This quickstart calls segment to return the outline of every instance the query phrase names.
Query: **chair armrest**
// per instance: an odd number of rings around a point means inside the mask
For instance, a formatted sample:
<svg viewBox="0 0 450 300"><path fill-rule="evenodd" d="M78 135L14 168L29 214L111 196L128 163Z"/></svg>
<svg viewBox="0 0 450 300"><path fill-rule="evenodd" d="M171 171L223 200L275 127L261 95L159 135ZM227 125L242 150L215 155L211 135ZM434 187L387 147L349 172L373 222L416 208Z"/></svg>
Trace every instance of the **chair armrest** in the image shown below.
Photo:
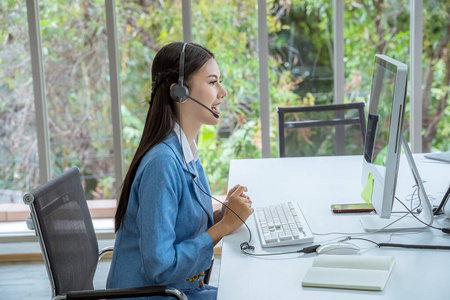
<svg viewBox="0 0 450 300"><path fill-rule="evenodd" d="M31 214L26 218L25 222L26 221L27 228L30 230L35 230L34 224L32 219Z"/></svg>
<svg viewBox="0 0 450 300"><path fill-rule="evenodd" d="M176 289L170 288L166 288L166 286L150 286L148 287L126 288L97 290L75 291L69 292L65 295L67 300L76 299L92 300L97 299L109 299L124 298L128 298L160 296L170 296L180 300L186 300L188 299L184 293Z"/></svg>
<svg viewBox="0 0 450 300"><path fill-rule="evenodd" d="M109 252L113 252L114 246L110 246L106 247L100 250L99 255L98 261L100 261L103 256Z"/></svg>

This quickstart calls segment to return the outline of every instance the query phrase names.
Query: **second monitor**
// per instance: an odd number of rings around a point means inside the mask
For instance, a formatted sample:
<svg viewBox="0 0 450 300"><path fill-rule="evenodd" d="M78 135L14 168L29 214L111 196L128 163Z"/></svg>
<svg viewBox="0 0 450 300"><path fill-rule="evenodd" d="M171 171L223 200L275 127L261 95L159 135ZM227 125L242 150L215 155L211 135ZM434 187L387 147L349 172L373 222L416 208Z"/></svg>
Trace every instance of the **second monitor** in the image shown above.
<svg viewBox="0 0 450 300"><path fill-rule="evenodd" d="M401 151L403 144L407 158L419 191L419 198L423 207L421 217L424 222L431 225L433 218L432 211L408 145L402 135L405 106L407 79L407 69L406 65L384 55L376 55L375 59L367 122L367 130L365 142L362 177L362 184L371 191L370 200L376 211L378 216L367 216L361 218L361 222L366 231L389 230L395 230L407 228L418 228L426 226L411 216L391 217L392 209L395 198L396 185Z"/></svg>

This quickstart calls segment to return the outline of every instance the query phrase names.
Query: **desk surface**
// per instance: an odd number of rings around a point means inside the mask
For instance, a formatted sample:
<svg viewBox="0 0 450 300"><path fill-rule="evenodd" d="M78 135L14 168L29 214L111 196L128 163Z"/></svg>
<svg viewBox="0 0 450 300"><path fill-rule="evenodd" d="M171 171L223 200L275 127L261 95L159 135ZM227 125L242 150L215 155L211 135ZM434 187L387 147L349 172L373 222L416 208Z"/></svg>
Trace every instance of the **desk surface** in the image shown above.
<svg viewBox="0 0 450 300"><path fill-rule="evenodd" d="M438 250L418 250L394 248L377 248L371 243L355 240L351 241L362 248L361 255L379 255L394 256L396 261L394 268L384 290L379 292L315 288L303 288L301 284L307 270L311 267L315 254L299 254L258 258L245 255L239 249L240 243L248 240L249 233L243 225L238 231L224 238L223 243L218 296L218 300L243 299L347 299L450 299L450 251ZM361 214L333 215L329 205L337 203L357 203L362 202L360 195L362 189L361 182L362 156L342 156L336 157L284 158L265 159L233 160L230 166L229 187L239 184L246 185L254 207L280 202L295 201L300 204L313 233L343 232L348 233L365 233L359 221ZM425 188L428 195L432 195L436 199L430 199L433 204L439 204L450 181L450 164L425 159L422 155L414 155L422 180L426 181ZM417 233L376 233L363 237L379 242L392 242L408 244L450 245L450 236L433 229L427 229ZM401 157L396 194L403 201L412 192L413 178L405 157ZM256 246L255 253L297 250L303 246L295 246L261 249L253 215L246 221L252 232L252 245ZM341 234L315 235L315 244L346 236ZM450 227L450 219L438 218L433 225ZM394 210L402 210L400 204L394 203Z"/></svg>

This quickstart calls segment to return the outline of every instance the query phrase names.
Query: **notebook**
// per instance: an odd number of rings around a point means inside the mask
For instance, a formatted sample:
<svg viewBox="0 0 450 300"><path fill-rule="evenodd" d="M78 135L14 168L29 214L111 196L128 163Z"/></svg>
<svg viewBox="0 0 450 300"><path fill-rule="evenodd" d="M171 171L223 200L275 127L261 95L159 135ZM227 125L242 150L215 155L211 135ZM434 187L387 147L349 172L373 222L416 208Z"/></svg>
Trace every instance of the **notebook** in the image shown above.
<svg viewBox="0 0 450 300"><path fill-rule="evenodd" d="M395 260L393 256L340 255L321 255L316 257L311 268L307 272L302 282L302 286L307 287L334 288L365 290L379 291L383 290L393 268Z"/></svg>

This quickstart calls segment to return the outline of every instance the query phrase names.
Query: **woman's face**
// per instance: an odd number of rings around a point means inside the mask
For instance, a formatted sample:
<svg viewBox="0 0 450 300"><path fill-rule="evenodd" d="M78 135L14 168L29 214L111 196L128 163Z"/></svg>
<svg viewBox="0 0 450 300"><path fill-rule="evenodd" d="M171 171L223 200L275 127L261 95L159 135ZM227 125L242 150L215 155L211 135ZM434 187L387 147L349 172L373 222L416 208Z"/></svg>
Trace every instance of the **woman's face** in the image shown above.
<svg viewBox="0 0 450 300"><path fill-rule="evenodd" d="M202 68L192 75L189 81L189 95L209 108L217 114L220 115L219 106L222 102L222 98L227 95L227 93L220 83L220 71L215 59L211 58L204 64ZM212 113L193 101L188 99L184 104L189 112L189 117L193 117L194 119L199 121L203 124L214 125L218 124L218 120L212 114Z"/></svg>

